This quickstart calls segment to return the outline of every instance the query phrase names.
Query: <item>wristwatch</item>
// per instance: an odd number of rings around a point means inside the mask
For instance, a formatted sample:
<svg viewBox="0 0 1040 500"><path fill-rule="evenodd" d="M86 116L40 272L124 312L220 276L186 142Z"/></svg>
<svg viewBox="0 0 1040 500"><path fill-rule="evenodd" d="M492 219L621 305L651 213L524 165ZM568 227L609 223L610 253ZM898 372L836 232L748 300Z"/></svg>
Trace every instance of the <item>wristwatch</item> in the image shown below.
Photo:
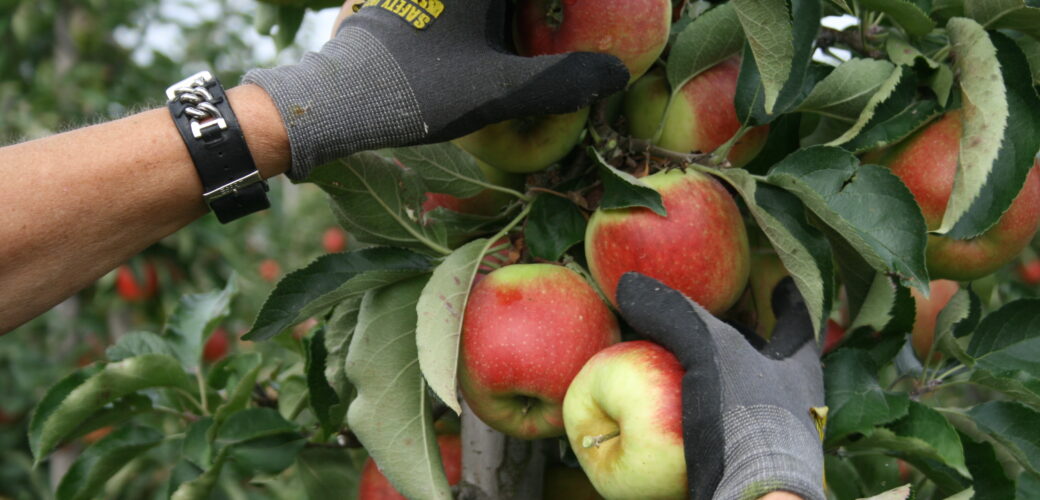
<svg viewBox="0 0 1040 500"><path fill-rule="evenodd" d="M220 83L209 71L202 71L170 86L166 91L168 106L174 122L186 145L203 186L203 199L221 223L226 223L257 211L269 208L270 204L266 194L269 188L261 176L248 149L241 129Z"/></svg>

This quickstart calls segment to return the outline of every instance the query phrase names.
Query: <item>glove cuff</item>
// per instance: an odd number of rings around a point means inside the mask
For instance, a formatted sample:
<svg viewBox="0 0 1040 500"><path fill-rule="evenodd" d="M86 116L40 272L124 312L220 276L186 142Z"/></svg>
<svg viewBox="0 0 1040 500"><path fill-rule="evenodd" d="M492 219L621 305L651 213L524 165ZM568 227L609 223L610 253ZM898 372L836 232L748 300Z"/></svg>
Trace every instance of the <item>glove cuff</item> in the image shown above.
<svg viewBox="0 0 1040 500"><path fill-rule="evenodd" d="M822 484L823 476L823 460L822 447L817 433L785 409L775 406L758 405L734 407L723 416L725 439L724 473L712 498L726 500L745 500L756 499L769 492L781 490L796 494L807 500L825 500Z"/></svg>
<svg viewBox="0 0 1040 500"><path fill-rule="evenodd" d="M404 73L387 50L377 39L360 29L345 27L317 53L308 53L299 64L269 69L253 69L244 76L243 82L260 86L270 95L279 111L289 137L292 163L288 176L295 181L304 180L315 166L361 151L389 146L415 143L425 135L425 127L417 99Z"/></svg>

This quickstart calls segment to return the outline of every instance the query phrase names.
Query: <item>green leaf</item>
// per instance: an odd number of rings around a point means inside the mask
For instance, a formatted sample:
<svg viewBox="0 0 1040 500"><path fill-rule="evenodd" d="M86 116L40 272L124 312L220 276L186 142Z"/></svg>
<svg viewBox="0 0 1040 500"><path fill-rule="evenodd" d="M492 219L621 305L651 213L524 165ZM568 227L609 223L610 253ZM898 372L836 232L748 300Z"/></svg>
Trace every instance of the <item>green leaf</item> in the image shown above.
<svg viewBox="0 0 1040 500"><path fill-rule="evenodd" d="M1018 370L1036 377L1040 377L1040 299L1021 299L1007 304L984 318L977 328L967 349L967 353L974 358L977 367L996 373Z"/></svg>
<svg viewBox="0 0 1040 500"><path fill-rule="evenodd" d="M667 212L660 194L655 190L631 175L615 168L608 163L604 159L596 149L590 147L589 152L599 165L600 177L603 183L604 192L600 202L599 209L615 209L637 207L645 207L650 209L655 213L663 217L667 217Z"/></svg>
<svg viewBox="0 0 1040 500"><path fill-rule="evenodd" d="M61 500L89 500L101 494L105 483L133 459L162 442L164 434L152 428L131 425L118 427L99 441L83 451L62 478L56 490L56 499Z"/></svg>
<svg viewBox="0 0 1040 500"><path fill-rule="evenodd" d="M325 348L325 329L318 329L314 336L303 341L306 353L305 368L310 406L327 436L337 432L342 422L343 414L337 415L335 411L340 405L340 400L336 392L330 385L325 376L326 364L328 354Z"/></svg>
<svg viewBox="0 0 1040 500"><path fill-rule="evenodd" d="M920 8L912 2L905 0L859 0L860 6L866 9L885 13L908 33L915 36L922 36L927 34L935 28L935 24L929 16Z"/></svg>
<svg viewBox="0 0 1040 500"><path fill-rule="evenodd" d="M673 92L680 90L684 84L705 70L712 67L739 52L744 44L743 32L738 18L732 4L723 4L709 10L692 21L682 30L671 46L666 67L668 80Z"/></svg>
<svg viewBox="0 0 1040 500"><path fill-rule="evenodd" d="M263 474L278 474L293 464L299 452L306 444L306 440L300 434L281 434L250 440L234 446L228 449L228 456L241 466L248 470Z"/></svg>
<svg viewBox="0 0 1040 500"><path fill-rule="evenodd" d="M215 444L224 447L238 445L252 440L285 434L298 434L298 430L294 425L283 418L276 410L269 408L248 408L232 414L220 427L217 432Z"/></svg>
<svg viewBox="0 0 1040 500"><path fill-rule="evenodd" d="M212 434L208 437L213 438L216 431L231 415L246 408L251 399L259 372L263 365L261 353L250 353L234 356L234 362L223 366L231 368L233 366L239 370L240 375L237 379L234 387L228 387L228 397L214 412L213 419L215 424L212 428Z"/></svg>
<svg viewBox="0 0 1040 500"><path fill-rule="evenodd" d="M911 401L908 408L908 414L899 420L887 425L897 436L919 440L927 445L934 453L936 459L964 475L968 474L961 442L958 433L942 414L918 402Z"/></svg>
<svg viewBox="0 0 1040 500"><path fill-rule="evenodd" d="M363 454L359 457L355 451L347 449L313 448L304 449L296 458L296 469L308 500L353 500L357 498L361 472L364 460Z"/></svg>
<svg viewBox="0 0 1040 500"><path fill-rule="evenodd" d="M769 132L765 143L757 155L747 164L743 167L747 172L757 175L764 175L770 167L798 149L799 149L800 129L802 122L802 113L789 113L781 116L769 125Z"/></svg>
<svg viewBox="0 0 1040 500"><path fill-rule="evenodd" d="M1040 40L1026 36L1012 36L1013 40L1017 43L1020 49L1026 57L1031 73L1032 80L1034 85L1040 85Z"/></svg>
<svg viewBox="0 0 1040 500"><path fill-rule="evenodd" d="M137 416L153 410L152 399L144 394L134 393L115 400L94 413L73 430L64 441L68 441L85 435L100 428L111 426L119 426Z"/></svg>
<svg viewBox="0 0 1040 500"><path fill-rule="evenodd" d="M356 396L356 391L345 375L345 365L350 343L355 330L361 301L361 296L344 302L336 307L326 324L325 331L325 345L327 354L325 372L325 378L336 392L340 402L329 410L334 415L339 425L343 423L349 403Z"/></svg>
<svg viewBox="0 0 1040 500"><path fill-rule="evenodd" d="M277 21L278 29L274 36L276 47L279 51L293 44L294 40L299 29L302 24L306 9L302 7L282 5L278 7Z"/></svg>
<svg viewBox="0 0 1040 500"><path fill-rule="evenodd" d="M958 336L963 336L973 331L978 323L981 313L981 303L977 296L969 290L960 289L950 300L938 315L934 332L936 347L939 351L953 357L965 365L971 366L974 362L957 340Z"/></svg>
<svg viewBox="0 0 1040 500"><path fill-rule="evenodd" d="M1002 401L988 401L969 410L968 414L980 429L1005 447L1020 465L1036 475L1040 469L1040 428L1036 424L1040 419L1040 413L1014 402Z"/></svg>
<svg viewBox="0 0 1040 500"><path fill-rule="evenodd" d="M826 442L829 446L850 434L866 432L878 425L890 423L908 414L909 401L906 394L888 393L882 389L876 377L877 367L866 352L858 349L840 349L829 356L824 371L826 402L830 409L828 417Z"/></svg>
<svg viewBox="0 0 1040 500"><path fill-rule="evenodd" d="M79 382L58 405L45 414L38 410L30 426L30 441L36 463L40 462L71 432L86 419L105 405L119 398L143 389L163 387L191 390L192 386L178 361L170 356L155 354L146 354L107 365L100 371ZM58 384L64 389L72 385L69 381L77 379L67 378ZM53 402L47 400L48 406Z"/></svg>
<svg viewBox="0 0 1040 500"><path fill-rule="evenodd" d="M347 375L357 388L359 394L348 410L348 424L397 490L408 498L448 499L452 498L443 470L433 430L431 410L424 381L419 369L415 334L417 321L416 306L428 278L420 277L367 293L362 302L357 329L348 355Z"/></svg>
<svg viewBox="0 0 1040 500"><path fill-rule="evenodd" d="M901 66L896 68L870 97L853 125L838 137L831 140L826 144L832 146L841 145L855 138L870 124L878 110L883 104L896 97L901 82L910 81L909 88L912 93L914 79L910 79L911 72L906 68Z"/></svg>
<svg viewBox="0 0 1040 500"><path fill-rule="evenodd" d="M830 248L822 234L805 220L805 206L793 195L774 186L756 181L745 171L738 169L730 169L719 171L712 169L710 173L716 174L730 184L742 197L759 226L769 239L785 267L791 274L808 307L815 331L820 332L829 314L834 290L833 267Z"/></svg>
<svg viewBox="0 0 1040 500"><path fill-rule="evenodd" d="M1009 396L1018 402L1027 405L1040 412L1040 380L1029 377L1019 372L1008 372L1002 371L996 375L984 369L977 368L971 371L970 381L975 384L991 388Z"/></svg>
<svg viewBox="0 0 1040 500"><path fill-rule="evenodd" d="M915 318L915 309L913 301L907 289L899 286L895 279L883 273L875 273L873 281L849 328L850 331L866 328L873 332L889 332L901 334L911 331Z"/></svg>
<svg viewBox="0 0 1040 500"><path fill-rule="evenodd" d="M446 241L445 227L435 224L425 224L420 215L426 188L416 171L401 169L393 160L372 152L362 152L343 160L318 167L311 174L307 181L317 184L332 197L333 210L341 224L359 240L370 243L432 250L445 255L450 252L444 245Z"/></svg>
<svg viewBox="0 0 1040 500"><path fill-rule="evenodd" d="M488 239L479 239L458 248L435 269L417 301L416 309L418 321L415 333L418 361L422 374L430 388L444 403L458 414L462 410L457 398L457 370L459 345L464 314L473 280L483 257L493 242Z"/></svg>
<svg viewBox="0 0 1040 500"><path fill-rule="evenodd" d="M483 190L488 182L473 156L449 142L395 149L392 153L402 164L418 173L431 192L444 193L463 198L475 196Z"/></svg>
<svg viewBox="0 0 1040 500"><path fill-rule="evenodd" d="M170 496L171 500L205 500L209 499L219 477L227 456L226 453L221 453L214 461L213 466L188 481L182 482Z"/></svg>
<svg viewBox="0 0 1040 500"><path fill-rule="evenodd" d="M203 417L189 425L185 433L185 437L182 443L181 455L187 461L200 469L207 469L211 467L213 458L212 453L211 441L209 436L214 428L215 430L213 417Z"/></svg>
<svg viewBox="0 0 1040 500"><path fill-rule="evenodd" d="M939 486L941 490L949 492L959 491L971 484L964 475L966 471L962 455L960 468L965 472L959 472L955 469L944 465L942 458L932 444L915 436L907 436L899 435L886 428L877 428L870 431L866 436L848 443L843 447L848 451L858 453L886 453L899 457L912 464ZM953 437L958 439L958 451L960 451L959 438L954 430ZM944 432L953 428L945 423Z"/></svg>
<svg viewBox="0 0 1040 500"><path fill-rule="evenodd" d="M962 434L960 438L963 445L967 468L970 472L976 500L1000 500L1014 498L1015 488L1015 483L1008 478L1001 464L997 458L992 444L985 442L977 442Z"/></svg>
<svg viewBox="0 0 1040 500"><path fill-rule="evenodd" d="M321 315L342 301L359 296L370 289L384 286L428 272L433 265L428 257L404 249L392 248L367 248L357 251L325 255L304 268L291 273L279 282L259 312L252 329L243 339L255 341L266 340L310 317Z"/></svg>
<svg viewBox="0 0 1040 500"><path fill-rule="evenodd" d="M999 151L986 180L975 200L947 236L962 239L977 236L994 225L1008 208L1017 196L1034 164L1036 152L1040 149L1040 101L1032 85L1027 61L1015 43L999 33L991 33L991 40L996 49L1007 93L1008 119Z"/></svg>
<svg viewBox="0 0 1040 500"><path fill-rule="evenodd" d="M939 63L921 53L917 48L898 36L889 36L886 42L886 51L892 61L897 64L914 68L920 68L919 63L923 64L932 70L932 75L928 78L929 86L934 92L939 104L945 108L948 102L953 82L953 72L947 64Z"/></svg>
<svg viewBox="0 0 1040 500"><path fill-rule="evenodd" d="M456 248L477 237L485 237L497 232L507 219L505 215L486 216L463 213L441 207L425 212L425 217L430 223L443 225L445 229L449 246Z"/></svg>
<svg viewBox="0 0 1040 500"><path fill-rule="evenodd" d="M540 194L533 202L524 230L525 243L532 256L541 259L552 261L559 259L566 250L584 239L586 219L580 208L568 199L550 194Z"/></svg>
<svg viewBox="0 0 1040 500"><path fill-rule="evenodd" d="M1024 470L1017 478L1016 482L1015 499L1030 499L1040 497L1040 476Z"/></svg>
<svg viewBox="0 0 1040 500"><path fill-rule="evenodd" d="M169 344L160 336L150 332L130 332L120 337L115 344L106 349L106 358L110 361L120 361L124 359L144 354L163 354L171 356L175 356L176 354Z"/></svg>
<svg viewBox="0 0 1040 500"><path fill-rule="evenodd" d="M873 96L877 93L896 70L896 66L889 61L870 59L852 59L843 63L816 85L799 106L798 110L816 113L852 123L856 121Z"/></svg>
<svg viewBox="0 0 1040 500"><path fill-rule="evenodd" d="M886 168L873 165L859 165L856 157L840 149L817 146L800 150L773 167L768 176L769 181L792 192L816 215L839 234L877 271L895 273L923 290L927 289L928 277L924 262L924 253L926 242L926 226L918 206L906 186Z"/></svg>
<svg viewBox="0 0 1040 500"><path fill-rule="evenodd" d="M861 500L912 500L914 497L914 492L911 485L907 484L870 497Z"/></svg>
<svg viewBox="0 0 1040 500"><path fill-rule="evenodd" d="M220 322L228 316L230 301L238 292L233 275L226 284L223 290L182 296L164 329L163 335L175 353L185 370L191 372L198 368L206 340Z"/></svg>
<svg viewBox="0 0 1040 500"><path fill-rule="evenodd" d="M1040 40L1040 8L1027 6L1023 0L977 0L964 3L964 14L976 20L984 27L989 30L1003 29L1016 30L1034 37Z"/></svg>
<svg viewBox="0 0 1040 500"><path fill-rule="evenodd" d="M942 110L936 101L928 99L914 102L893 116L879 120L878 113L873 117L854 138L841 144L842 148L855 153L861 153L899 142L941 114Z"/></svg>
<svg viewBox="0 0 1040 500"><path fill-rule="evenodd" d="M734 0L730 3L734 6L755 59L764 89L764 108L767 114L773 114L781 90L790 76L795 53L792 21L785 0Z"/></svg>
<svg viewBox="0 0 1040 500"><path fill-rule="evenodd" d="M955 69L959 76L963 105L961 115L963 125L960 145L959 166L943 221L938 231L942 233L948 233L968 210L979 195L997 157L1007 123L1009 110L1003 77L995 48L984 28L974 21L964 18L954 18L949 21L947 28L951 43Z"/></svg>

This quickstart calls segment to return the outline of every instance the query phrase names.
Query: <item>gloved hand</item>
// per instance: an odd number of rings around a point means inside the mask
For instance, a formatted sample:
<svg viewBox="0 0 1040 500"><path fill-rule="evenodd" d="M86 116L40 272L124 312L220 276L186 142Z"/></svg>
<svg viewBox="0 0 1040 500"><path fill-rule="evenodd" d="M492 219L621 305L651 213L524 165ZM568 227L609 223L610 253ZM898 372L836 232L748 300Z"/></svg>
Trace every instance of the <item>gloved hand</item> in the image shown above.
<svg viewBox="0 0 1040 500"><path fill-rule="evenodd" d="M789 491L810 500L823 500L823 459L821 441L809 408L824 406L823 379L811 321L803 299L789 278L775 288L771 302L778 321L769 344L760 341L758 350L736 329L718 319L684 295L651 278L630 271L621 278L617 291L618 306L625 320L639 332L674 353L686 371L683 380L683 431L689 490L692 499L753 499L772 491Z"/></svg>
<svg viewBox="0 0 1040 500"><path fill-rule="evenodd" d="M244 78L244 82L258 84L270 95L279 110L289 136L292 159L289 177L297 181L306 177L314 166L363 150L437 142L461 136L492 123L518 117L573 112L589 104L595 98L622 90L628 81L628 71L618 58L602 54L582 53L526 58L507 53L504 43L508 24L505 14L506 0L367 0L360 11L343 22L336 36L317 53L308 53L299 64L270 69L252 70Z"/></svg>

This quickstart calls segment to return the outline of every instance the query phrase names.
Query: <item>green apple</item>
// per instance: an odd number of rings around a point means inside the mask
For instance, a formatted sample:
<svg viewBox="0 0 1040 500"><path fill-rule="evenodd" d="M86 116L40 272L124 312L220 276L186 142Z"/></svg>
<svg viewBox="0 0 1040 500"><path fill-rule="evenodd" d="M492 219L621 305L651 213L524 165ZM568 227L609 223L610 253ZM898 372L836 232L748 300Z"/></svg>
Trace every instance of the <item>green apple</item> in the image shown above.
<svg viewBox="0 0 1040 500"><path fill-rule="evenodd" d="M591 358L573 380L564 400L563 411L567 437L581 465L598 492L606 498L626 498L683 499L687 493L687 475L682 432L682 379L685 371L672 354L659 345L646 341L632 341L617 344L603 350Z"/></svg>
<svg viewBox="0 0 1040 500"><path fill-rule="evenodd" d="M488 126L453 141L458 146L496 169L513 173L529 173L542 170L565 157L580 139L589 113L589 108L584 108L573 113L513 119Z"/></svg>
<svg viewBox="0 0 1040 500"><path fill-rule="evenodd" d="M669 88L664 69L657 68L652 70L631 85L625 96L623 107L623 114L627 120L629 134L633 137L648 140L653 140L666 110L668 105L669 95Z"/></svg>

